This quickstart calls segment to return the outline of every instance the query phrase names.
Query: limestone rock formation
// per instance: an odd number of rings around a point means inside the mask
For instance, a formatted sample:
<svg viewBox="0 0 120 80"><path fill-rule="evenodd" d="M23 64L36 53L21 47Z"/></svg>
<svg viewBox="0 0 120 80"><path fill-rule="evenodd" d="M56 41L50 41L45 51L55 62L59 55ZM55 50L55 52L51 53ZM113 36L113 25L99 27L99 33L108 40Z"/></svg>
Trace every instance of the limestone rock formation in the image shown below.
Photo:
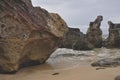
<svg viewBox="0 0 120 80"><path fill-rule="evenodd" d="M101 23L103 19L103 17L101 16L97 16L97 17L94 22L90 22L89 27L87 31L86 36L87 40L96 48L98 48L102 47L102 30L100 28Z"/></svg>
<svg viewBox="0 0 120 80"><path fill-rule="evenodd" d="M11 73L16 71L22 67L25 66L31 65L44 63L48 58L52 52L56 50L57 46L58 48L65 34L68 30L67 25L64 21L58 14L54 13L50 13L46 11L46 10L39 7L33 7L31 1L29 0L1 0L0 3L0 72L2 72Z"/></svg>
<svg viewBox="0 0 120 80"><path fill-rule="evenodd" d="M114 80L120 80L120 75L118 76L116 76Z"/></svg>
<svg viewBox="0 0 120 80"><path fill-rule="evenodd" d="M64 48L68 48L76 50L89 50L93 49L93 46L89 43L85 37L85 33L84 35L78 28L69 28L69 30L65 37L65 39L64 39L61 47Z"/></svg>
<svg viewBox="0 0 120 80"><path fill-rule="evenodd" d="M120 24L117 23L115 24L110 21L108 21L109 27L109 35L106 41L105 46L108 48L120 48Z"/></svg>
<svg viewBox="0 0 120 80"><path fill-rule="evenodd" d="M63 43L61 47L65 48L69 48L72 49L73 44L78 40L80 39L80 35L84 36L84 34L79 32L81 31L77 28L69 28L69 30L65 37L63 41Z"/></svg>
<svg viewBox="0 0 120 80"><path fill-rule="evenodd" d="M113 67L120 66L120 58L104 58L106 59L102 59L92 63L91 65L95 67Z"/></svg>
<svg viewBox="0 0 120 80"><path fill-rule="evenodd" d="M88 41L85 36L84 38L77 41L73 44L73 50L93 50L94 48L94 46L90 43Z"/></svg>

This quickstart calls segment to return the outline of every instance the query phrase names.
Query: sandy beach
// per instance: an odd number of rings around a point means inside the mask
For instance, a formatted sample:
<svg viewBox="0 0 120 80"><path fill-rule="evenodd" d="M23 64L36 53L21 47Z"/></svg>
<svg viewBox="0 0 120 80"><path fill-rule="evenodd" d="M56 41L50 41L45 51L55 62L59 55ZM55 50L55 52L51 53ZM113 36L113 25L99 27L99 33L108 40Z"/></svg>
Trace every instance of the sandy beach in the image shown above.
<svg viewBox="0 0 120 80"><path fill-rule="evenodd" d="M50 66L46 64L38 66L37 66L26 68L25 68L21 70L16 74L12 75L5 75L1 74L0 76L0 80L114 80L114 79L116 75L119 75L120 67L112 68L108 68L96 70L96 68L92 67L89 65L85 65L77 66L66 68L59 69L55 69Z"/></svg>
<svg viewBox="0 0 120 80"><path fill-rule="evenodd" d="M55 52L53 54L48 60L45 64L23 68L20 70L15 74L0 74L0 80L114 80L115 77L120 74L120 67L111 67L98 69L97 67L91 67L93 66L89 65L97 59L105 58L108 57L113 57L118 56L119 50L114 49L112 50L106 49L102 48L104 49L97 49L93 51L75 51L68 49L59 49Z"/></svg>
<svg viewBox="0 0 120 80"><path fill-rule="evenodd" d="M120 0L105 0L1 0L0 3L0 80L120 80L120 14L119 10Z"/></svg>

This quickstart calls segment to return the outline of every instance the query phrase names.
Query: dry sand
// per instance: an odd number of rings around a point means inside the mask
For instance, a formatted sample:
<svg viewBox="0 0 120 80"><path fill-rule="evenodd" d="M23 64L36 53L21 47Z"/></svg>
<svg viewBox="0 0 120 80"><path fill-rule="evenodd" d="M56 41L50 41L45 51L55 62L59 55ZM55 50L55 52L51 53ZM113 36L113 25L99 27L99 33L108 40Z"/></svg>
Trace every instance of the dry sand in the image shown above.
<svg viewBox="0 0 120 80"><path fill-rule="evenodd" d="M55 67L48 65L50 64L42 64L44 65L37 66L21 69L17 74L11 75L7 75L1 74L0 76L0 80L114 80L115 76L119 75L120 73L120 67L107 68L103 69L96 70L96 68L95 67L91 67L91 66L87 64L88 65L76 65L64 68L63 69L64 64L60 66L62 66L60 69L60 67L58 68L54 66Z"/></svg>
<svg viewBox="0 0 120 80"><path fill-rule="evenodd" d="M112 50L101 48L102 49L97 49L93 51L75 51L68 49L59 49L54 53L53 54L48 60L45 64L40 65L31 67L24 68L20 70L16 74L12 75L10 75L0 74L0 80L114 80L115 77L120 74L120 67L115 67L102 69L96 70L96 68L90 66L90 63L95 61L97 59L113 57L120 56L120 50L112 49L114 50ZM68 56L70 54L81 54L81 53L85 55L78 56L74 55L72 56ZM67 56L63 56L63 54L68 54ZM62 57L61 55L62 54Z"/></svg>

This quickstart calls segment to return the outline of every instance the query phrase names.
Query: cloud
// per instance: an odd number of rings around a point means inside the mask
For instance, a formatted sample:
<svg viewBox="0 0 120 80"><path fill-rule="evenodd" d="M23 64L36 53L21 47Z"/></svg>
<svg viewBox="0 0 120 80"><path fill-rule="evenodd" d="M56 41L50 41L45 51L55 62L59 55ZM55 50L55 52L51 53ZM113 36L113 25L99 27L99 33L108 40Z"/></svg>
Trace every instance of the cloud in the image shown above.
<svg viewBox="0 0 120 80"><path fill-rule="evenodd" d="M107 21L110 20L114 22L120 23L118 22L120 22L120 18L119 13L120 13L119 6L120 1L118 0L32 0L33 5L36 6L40 6L46 9L50 12L55 12L60 14L62 18L66 21L69 26L75 27L76 25L79 26L83 26L83 27L79 27L82 28L81 31L86 31L87 29L87 27L84 27L84 26L88 26L89 24L89 22L94 21L95 18L99 15L103 15L104 19L102 23L101 27L105 34L109 33L108 32L108 26Z"/></svg>

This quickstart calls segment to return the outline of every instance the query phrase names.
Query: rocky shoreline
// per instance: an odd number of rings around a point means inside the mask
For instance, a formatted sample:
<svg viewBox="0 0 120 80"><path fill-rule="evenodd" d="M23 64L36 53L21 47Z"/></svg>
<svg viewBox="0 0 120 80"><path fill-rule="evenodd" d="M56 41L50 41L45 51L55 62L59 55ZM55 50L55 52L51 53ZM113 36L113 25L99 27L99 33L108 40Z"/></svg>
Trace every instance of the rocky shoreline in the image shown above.
<svg viewBox="0 0 120 80"><path fill-rule="evenodd" d="M90 22L89 27L86 34L84 34L77 28L69 28L68 32L65 36L65 38L62 45L63 48L69 48L77 50L91 50L95 48L99 48L104 47L113 49L111 48L120 48L120 24L116 23L112 23L111 21L108 21L109 29L109 34L107 38L105 39L103 39L102 34L103 36L102 32L101 28L100 28L102 20L103 20L103 16L96 16L98 17L94 20L96 21ZM76 30L78 31L75 31Z"/></svg>
<svg viewBox="0 0 120 80"><path fill-rule="evenodd" d="M11 73L16 73L20 68L36 65L38 65L46 62L46 61L51 59L50 55L58 49L56 48L67 48L73 50L78 50L72 53L74 54L60 54L63 58L63 56L66 57L72 56L70 57L76 57L81 58L78 56L87 56L95 56L88 53L86 54L79 54L79 51L84 50L93 50L97 48L101 48L102 51L102 47L109 48L107 49L112 49L117 48L115 49L120 49L120 23L113 23L112 21L108 21L109 29L109 33L108 38L104 40L102 36L103 34L101 28L101 24L103 20L103 16L99 15L94 21L90 22L89 27L85 35L82 33L79 28L70 28L62 18L56 13L50 13L46 10L40 7L33 7L31 0L3 0L1 1L0 2L0 73L10 74ZM112 58L103 58L99 60L92 62L91 66L98 67L113 67L120 66L120 56ZM120 80L120 76L116 76L115 80ZM75 54L74 53L78 51L78 54ZM54 75L58 74L60 73L56 73ZM103 52L100 53L104 53L104 50ZM92 59L90 61L94 58L92 57Z"/></svg>

